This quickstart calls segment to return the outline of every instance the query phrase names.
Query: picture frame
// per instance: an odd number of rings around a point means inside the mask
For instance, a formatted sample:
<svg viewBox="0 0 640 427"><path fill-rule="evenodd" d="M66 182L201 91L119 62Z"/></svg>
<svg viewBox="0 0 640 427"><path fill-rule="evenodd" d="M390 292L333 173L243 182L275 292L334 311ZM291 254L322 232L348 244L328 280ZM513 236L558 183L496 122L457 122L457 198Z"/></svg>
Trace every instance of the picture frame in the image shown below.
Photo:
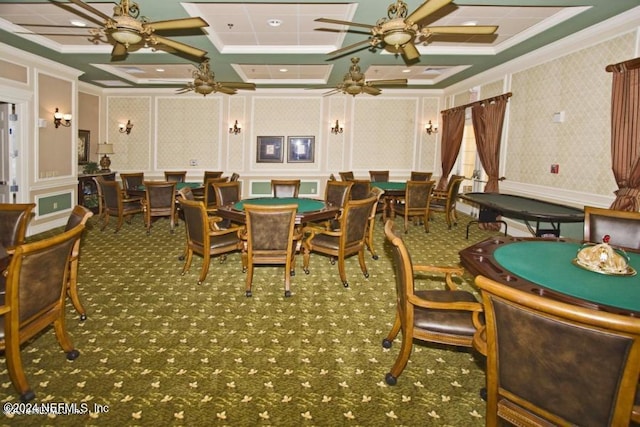
<svg viewBox="0 0 640 427"><path fill-rule="evenodd" d="M284 136L257 136L257 163L282 163L284 158Z"/></svg>
<svg viewBox="0 0 640 427"><path fill-rule="evenodd" d="M84 164L88 163L89 159L90 147L90 130L78 130L77 152L78 160L78 164Z"/></svg>
<svg viewBox="0 0 640 427"><path fill-rule="evenodd" d="M315 136L290 136L288 139L288 156L287 161L290 163L314 163L315 145Z"/></svg>

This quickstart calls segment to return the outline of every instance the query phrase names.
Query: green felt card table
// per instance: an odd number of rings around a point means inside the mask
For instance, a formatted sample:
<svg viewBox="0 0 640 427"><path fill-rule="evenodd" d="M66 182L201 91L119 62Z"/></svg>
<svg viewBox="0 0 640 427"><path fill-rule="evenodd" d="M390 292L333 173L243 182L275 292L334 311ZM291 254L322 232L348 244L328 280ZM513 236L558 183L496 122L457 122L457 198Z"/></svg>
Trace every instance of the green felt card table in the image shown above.
<svg viewBox="0 0 640 427"><path fill-rule="evenodd" d="M294 204L298 205L298 209L295 222L299 225L309 222L329 220L335 218L340 211L340 207L330 205L321 200L306 198L284 198L263 197L259 198L244 199L233 204L218 207L216 215L237 223L245 223L245 217L244 204L271 205L279 205Z"/></svg>
<svg viewBox="0 0 640 427"><path fill-rule="evenodd" d="M385 191L385 196L400 197L404 197L406 190L406 182L399 182L390 181L386 182L372 182L371 185L373 187L377 187Z"/></svg>
<svg viewBox="0 0 640 427"><path fill-rule="evenodd" d="M640 274L630 275L607 275L583 269L572 262L583 245L579 242L560 239L518 238L500 236L488 239L464 249L459 252L462 265L474 275L482 275L501 283L529 292L585 307L627 315L640 316ZM627 251L628 265L636 271L640 271L640 254Z"/></svg>

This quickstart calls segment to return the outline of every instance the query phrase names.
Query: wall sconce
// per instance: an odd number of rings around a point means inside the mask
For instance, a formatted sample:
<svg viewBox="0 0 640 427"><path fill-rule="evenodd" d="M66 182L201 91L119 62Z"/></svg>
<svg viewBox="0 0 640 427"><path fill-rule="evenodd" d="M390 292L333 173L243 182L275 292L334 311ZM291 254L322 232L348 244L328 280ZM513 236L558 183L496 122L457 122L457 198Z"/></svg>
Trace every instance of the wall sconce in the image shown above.
<svg viewBox="0 0 640 427"><path fill-rule="evenodd" d="M331 133L335 134L335 135L343 133L343 127L340 127L340 125L338 120L336 120L335 126L331 127Z"/></svg>
<svg viewBox="0 0 640 427"><path fill-rule="evenodd" d="M58 108L56 107L54 114L54 124L57 129L59 126L70 127L71 125L72 114L66 114L60 113Z"/></svg>
<svg viewBox="0 0 640 427"><path fill-rule="evenodd" d="M232 134L236 135L240 133L241 133L241 128L238 123L238 120L235 120L234 126L229 128L229 133Z"/></svg>
<svg viewBox="0 0 640 427"><path fill-rule="evenodd" d="M437 124L433 125L430 119L425 127L425 129L427 134L430 135L433 133L438 133L438 126Z"/></svg>
<svg viewBox="0 0 640 427"><path fill-rule="evenodd" d="M126 124L124 123L120 123L119 126L119 132L122 133L130 134L132 129L133 125L129 119Z"/></svg>

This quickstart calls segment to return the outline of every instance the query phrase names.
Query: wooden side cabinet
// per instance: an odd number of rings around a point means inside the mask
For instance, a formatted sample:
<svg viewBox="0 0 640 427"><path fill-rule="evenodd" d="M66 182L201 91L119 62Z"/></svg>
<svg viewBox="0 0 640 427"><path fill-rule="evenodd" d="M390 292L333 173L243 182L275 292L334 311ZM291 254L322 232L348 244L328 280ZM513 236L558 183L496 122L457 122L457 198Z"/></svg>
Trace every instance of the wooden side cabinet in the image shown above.
<svg viewBox="0 0 640 427"><path fill-rule="evenodd" d="M107 172L109 173L86 174L82 174L78 176L78 204L90 209L92 212L97 213L99 208L98 191L94 178L100 176L106 180L113 181L115 180L116 172Z"/></svg>

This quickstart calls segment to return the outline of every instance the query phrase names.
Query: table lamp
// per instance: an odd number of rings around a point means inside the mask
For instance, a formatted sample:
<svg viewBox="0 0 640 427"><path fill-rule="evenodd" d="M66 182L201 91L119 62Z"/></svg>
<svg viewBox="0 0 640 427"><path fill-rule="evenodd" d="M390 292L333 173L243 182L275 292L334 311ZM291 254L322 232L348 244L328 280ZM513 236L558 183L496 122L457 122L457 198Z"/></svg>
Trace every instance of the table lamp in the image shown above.
<svg viewBox="0 0 640 427"><path fill-rule="evenodd" d="M114 154L113 148L113 144L112 144L106 142L102 144L98 144L97 153L105 155L101 158L99 163L101 167L101 172L110 172L109 168L111 164L111 161L107 154Z"/></svg>

